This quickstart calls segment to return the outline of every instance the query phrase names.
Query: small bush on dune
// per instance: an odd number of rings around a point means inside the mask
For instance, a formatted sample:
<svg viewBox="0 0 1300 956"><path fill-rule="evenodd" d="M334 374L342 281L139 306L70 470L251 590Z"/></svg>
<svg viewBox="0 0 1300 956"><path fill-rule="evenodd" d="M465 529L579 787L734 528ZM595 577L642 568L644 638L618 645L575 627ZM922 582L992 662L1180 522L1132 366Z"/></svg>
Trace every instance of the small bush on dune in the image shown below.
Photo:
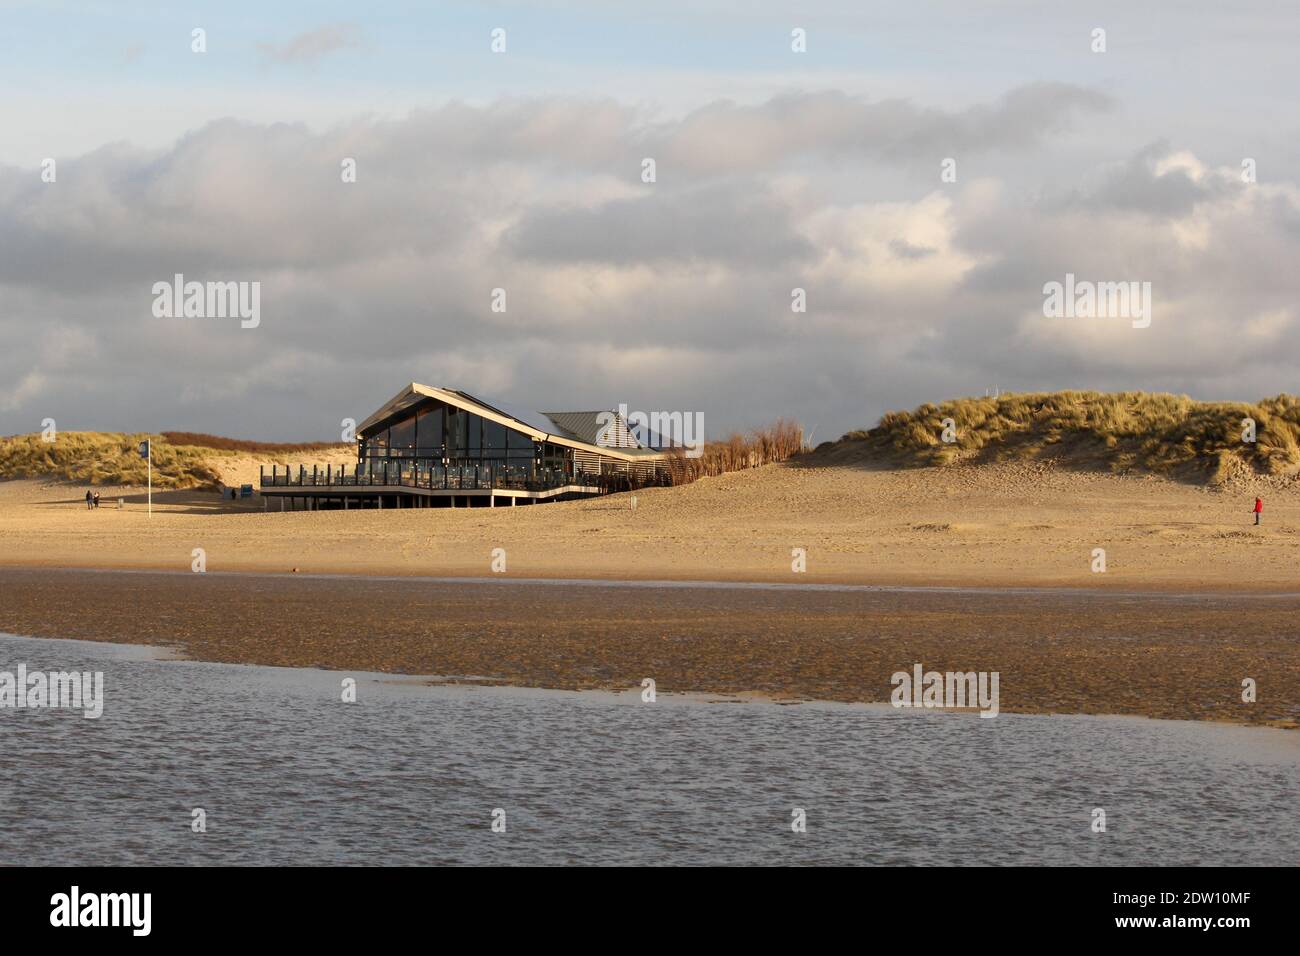
<svg viewBox="0 0 1300 956"><path fill-rule="evenodd" d="M714 476L786 460L803 450L803 428L796 422L780 419L772 425L744 435L735 432L722 441L707 442L699 458L687 458L679 448L669 463L670 484L677 485L689 483L703 477Z"/></svg>

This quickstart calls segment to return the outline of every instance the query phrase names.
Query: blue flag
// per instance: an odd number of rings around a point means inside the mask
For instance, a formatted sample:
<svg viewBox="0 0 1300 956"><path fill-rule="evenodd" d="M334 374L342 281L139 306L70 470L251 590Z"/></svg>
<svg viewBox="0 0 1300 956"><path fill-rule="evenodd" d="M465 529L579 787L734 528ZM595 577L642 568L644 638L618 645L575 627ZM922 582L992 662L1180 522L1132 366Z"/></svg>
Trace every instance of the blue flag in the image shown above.
<svg viewBox="0 0 1300 956"><path fill-rule="evenodd" d="M138 451L141 458L145 458L146 459L150 457L150 439L140 442Z"/></svg>

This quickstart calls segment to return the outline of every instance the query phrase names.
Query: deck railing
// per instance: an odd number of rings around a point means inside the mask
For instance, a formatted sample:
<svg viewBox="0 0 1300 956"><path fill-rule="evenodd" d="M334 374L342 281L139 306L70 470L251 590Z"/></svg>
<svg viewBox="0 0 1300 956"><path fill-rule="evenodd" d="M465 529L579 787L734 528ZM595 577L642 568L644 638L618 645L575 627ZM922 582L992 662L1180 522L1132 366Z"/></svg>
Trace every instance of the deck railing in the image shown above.
<svg viewBox="0 0 1300 956"><path fill-rule="evenodd" d="M273 466L269 475L260 467L260 483L262 487L406 487L431 490L481 490L504 489L542 491L572 485L596 487L599 477L580 473L572 477L557 469L534 469L518 466L476 465L446 466L388 460L380 463L364 463L353 466L298 466L296 474L291 466Z"/></svg>

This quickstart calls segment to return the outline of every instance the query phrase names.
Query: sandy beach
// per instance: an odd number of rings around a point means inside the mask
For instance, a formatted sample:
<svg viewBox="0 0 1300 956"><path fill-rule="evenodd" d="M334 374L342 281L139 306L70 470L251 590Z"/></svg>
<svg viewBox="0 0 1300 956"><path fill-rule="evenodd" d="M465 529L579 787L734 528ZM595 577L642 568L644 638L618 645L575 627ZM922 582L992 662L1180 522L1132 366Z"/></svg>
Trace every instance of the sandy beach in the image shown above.
<svg viewBox="0 0 1300 956"><path fill-rule="evenodd" d="M1006 711L1132 714L1293 726L1300 715L1300 642L1296 642L1300 505L1293 491L1269 494L1264 526L1252 528L1243 498L1164 481L1072 473L1025 465L893 471L785 465L639 493L635 512L628 496L508 509L263 513L260 501L229 503L201 491L157 494L152 518L133 489L120 512L109 489L99 511L86 512L79 487L30 481L0 483L0 630L17 634L167 645L197 659L422 674L552 688L628 688L651 676L665 692L752 693L776 698L887 701L890 674L918 662L938 670L999 670ZM994 589L931 591L547 586L527 578L848 584ZM1243 705L1239 687L1246 676L1259 681L1260 701ZM807 572L791 572L791 548L807 548ZM490 572L492 549L506 549L506 573ZM1107 549L1107 572L1090 571L1095 547ZM205 550L208 574L191 573L194 548ZM166 572L84 574L73 569ZM427 578L491 578L461 584Z"/></svg>
<svg viewBox="0 0 1300 956"><path fill-rule="evenodd" d="M633 512L629 495L506 509L262 513L262 501L224 503L213 493L186 491L155 493L155 514L146 516L142 489L125 489L126 510L112 508L119 491L103 488L104 507L87 513L79 486L28 481L0 482L0 566L190 569L193 548L205 549L208 570L476 576L489 573L493 548L506 549L507 575L534 577L824 582L868 584L1091 588L1122 591L1300 592L1300 490L1264 488L1264 524L1252 526L1253 490L1231 493L1161 479L1063 471L1041 463L891 470L850 467L805 467L794 462L724 475L681 487L642 489ZM791 572L794 548L806 549L806 572ZM1093 550L1106 550L1106 573L1093 573Z"/></svg>

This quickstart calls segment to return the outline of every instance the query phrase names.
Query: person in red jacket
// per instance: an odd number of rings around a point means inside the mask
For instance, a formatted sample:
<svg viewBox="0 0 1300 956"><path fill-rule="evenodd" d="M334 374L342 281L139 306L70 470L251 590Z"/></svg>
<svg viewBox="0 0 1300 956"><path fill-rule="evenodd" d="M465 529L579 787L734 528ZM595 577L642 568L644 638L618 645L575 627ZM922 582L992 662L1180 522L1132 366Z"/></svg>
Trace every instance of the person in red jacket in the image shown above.
<svg viewBox="0 0 1300 956"><path fill-rule="evenodd" d="M1254 506L1255 524L1256 526L1260 525L1262 509L1262 499L1256 497Z"/></svg>

